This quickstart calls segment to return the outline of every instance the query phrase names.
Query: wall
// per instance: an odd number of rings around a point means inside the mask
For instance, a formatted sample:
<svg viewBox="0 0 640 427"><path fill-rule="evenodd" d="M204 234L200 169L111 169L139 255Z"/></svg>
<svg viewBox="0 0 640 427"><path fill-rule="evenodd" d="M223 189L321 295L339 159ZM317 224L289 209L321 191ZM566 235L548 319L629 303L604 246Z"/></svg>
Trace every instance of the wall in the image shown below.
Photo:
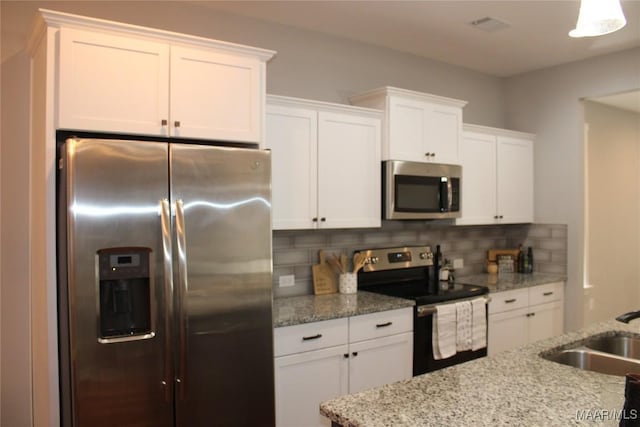
<svg viewBox="0 0 640 427"><path fill-rule="evenodd" d="M533 247L535 271L565 275L567 254L567 227L562 225L525 224L498 226L454 226L439 222L415 221L383 221L383 226L379 229L274 231L274 295L278 297L309 294L313 293L311 266L318 263L318 250L323 249L327 254L346 252L350 257L354 250L384 247L395 247L409 245L431 245L434 252L436 243L440 245L444 257L451 260L461 258L464 262L464 268L454 271L457 277L485 272L485 262L488 249L508 249L517 248L519 244ZM281 288L278 284L279 275L296 275L295 286Z"/></svg>
<svg viewBox="0 0 640 427"><path fill-rule="evenodd" d="M588 126L586 189L587 201L587 232L585 245L587 249L585 303L585 324L601 321L640 307L640 267L638 261L640 257L640 182L640 114L622 110L593 102L585 102L585 121Z"/></svg>
<svg viewBox="0 0 640 427"><path fill-rule="evenodd" d="M505 80L506 127L536 134L535 155L535 222L568 224L568 282L566 291L565 326L567 330L580 329L584 324L583 312L584 202L584 113L581 99L632 90L640 88L640 47L624 51L512 77Z"/></svg>
<svg viewBox="0 0 640 427"><path fill-rule="evenodd" d="M29 162L28 128L24 122L29 110L28 72L24 72L29 63L25 53L18 53L3 61L1 76L1 100L2 110L0 186L0 209L2 216L0 235L1 253L0 323L2 344L0 348L0 369L2 373L0 386L1 410L0 426L28 426L31 421L31 346L29 301L30 297L28 272L30 268L28 256L29 250ZM18 127L10 124L23 123Z"/></svg>

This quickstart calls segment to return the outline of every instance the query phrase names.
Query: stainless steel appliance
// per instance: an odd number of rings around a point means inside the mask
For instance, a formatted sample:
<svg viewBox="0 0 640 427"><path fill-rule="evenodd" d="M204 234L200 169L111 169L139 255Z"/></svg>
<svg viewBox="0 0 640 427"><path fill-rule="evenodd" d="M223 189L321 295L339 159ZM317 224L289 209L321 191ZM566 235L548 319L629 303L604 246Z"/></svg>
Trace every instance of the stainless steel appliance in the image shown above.
<svg viewBox="0 0 640 427"><path fill-rule="evenodd" d="M434 267L434 257L429 245L409 247L387 248L355 251L365 253L366 265L358 272L358 286L360 290L415 300L414 313L413 376L418 375L488 355L487 349L459 352L450 358L435 360L433 354L432 336L434 307L439 303L451 302L475 298L488 294L487 287L455 283L440 287Z"/></svg>
<svg viewBox="0 0 640 427"><path fill-rule="evenodd" d="M412 162L393 160L384 161L382 166L383 184L383 218L388 220L395 219L443 219L461 217L461 187L462 167L457 165Z"/></svg>
<svg viewBox="0 0 640 427"><path fill-rule="evenodd" d="M94 139L69 139L61 146L59 182L59 303L62 424L66 426L273 426L274 412L271 271L270 153L258 150L150 141Z"/></svg>

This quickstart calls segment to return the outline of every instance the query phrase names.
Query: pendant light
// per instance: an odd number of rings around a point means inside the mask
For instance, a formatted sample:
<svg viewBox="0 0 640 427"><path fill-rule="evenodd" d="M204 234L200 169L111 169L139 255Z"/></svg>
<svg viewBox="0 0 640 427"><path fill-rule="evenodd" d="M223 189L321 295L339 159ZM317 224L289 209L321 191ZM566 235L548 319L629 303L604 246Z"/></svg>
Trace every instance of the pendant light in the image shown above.
<svg viewBox="0 0 640 427"><path fill-rule="evenodd" d="M626 25L626 20L621 7L620 0L581 0L578 18L576 28L569 32L569 36L574 37L585 37L598 36L611 33L620 29Z"/></svg>

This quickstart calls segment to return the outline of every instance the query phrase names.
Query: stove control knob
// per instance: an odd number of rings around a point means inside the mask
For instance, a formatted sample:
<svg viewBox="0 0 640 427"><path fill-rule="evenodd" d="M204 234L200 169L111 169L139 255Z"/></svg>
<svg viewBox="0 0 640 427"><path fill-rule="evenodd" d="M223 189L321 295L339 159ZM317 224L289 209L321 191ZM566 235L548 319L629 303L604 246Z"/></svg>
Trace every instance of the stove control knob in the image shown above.
<svg viewBox="0 0 640 427"><path fill-rule="evenodd" d="M427 259L427 253L425 252L421 252L419 255L420 259L425 260L423 259Z"/></svg>
<svg viewBox="0 0 640 427"><path fill-rule="evenodd" d="M375 256L370 258L370 263L373 264L377 264L379 260L379 258Z"/></svg>

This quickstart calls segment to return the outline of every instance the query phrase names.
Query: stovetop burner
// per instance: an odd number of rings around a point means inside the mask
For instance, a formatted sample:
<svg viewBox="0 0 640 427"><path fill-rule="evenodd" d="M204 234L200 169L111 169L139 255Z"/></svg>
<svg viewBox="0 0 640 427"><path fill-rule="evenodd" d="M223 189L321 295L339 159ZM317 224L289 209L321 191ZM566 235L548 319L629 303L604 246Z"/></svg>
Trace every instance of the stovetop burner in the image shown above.
<svg viewBox="0 0 640 427"><path fill-rule="evenodd" d="M436 279L433 264L433 258L430 247L425 246L409 247L377 249L357 252L365 253L367 258L367 264L358 275L359 288L366 291L413 300L419 305L424 305L484 295L488 293L488 288L481 286L458 283L441 283Z"/></svg>
<svg viewBox="0 0 640 427"><path fill-rule="evenodd" d="M451 283L445 284L446 288L441 288L434 290L429 288L428 284L424 283L411 283L407 284L394 284L378 285L362 288L367 291L416 301L416 305L424 305L447 301L484 295L488 293L488 288L481 286L456 283Z"/></svg>

